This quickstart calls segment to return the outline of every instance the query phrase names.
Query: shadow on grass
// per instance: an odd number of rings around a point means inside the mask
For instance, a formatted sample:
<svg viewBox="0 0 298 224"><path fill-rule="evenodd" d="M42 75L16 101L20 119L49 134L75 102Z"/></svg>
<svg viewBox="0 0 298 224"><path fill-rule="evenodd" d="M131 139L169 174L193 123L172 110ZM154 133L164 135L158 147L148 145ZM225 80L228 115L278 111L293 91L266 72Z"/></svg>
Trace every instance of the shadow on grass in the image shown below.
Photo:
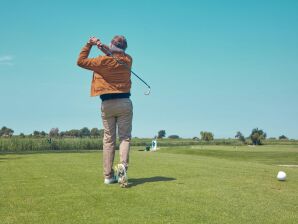
<svg viewBox="0 0 298 224"><path fill-rule="evenodd" d="M169 177L156 176L155 177L143 178L137 178L139 179L133 178L129 178L129 187L133 187L138 185L152 182L160 182L173 181L177 179Z"/></svg>

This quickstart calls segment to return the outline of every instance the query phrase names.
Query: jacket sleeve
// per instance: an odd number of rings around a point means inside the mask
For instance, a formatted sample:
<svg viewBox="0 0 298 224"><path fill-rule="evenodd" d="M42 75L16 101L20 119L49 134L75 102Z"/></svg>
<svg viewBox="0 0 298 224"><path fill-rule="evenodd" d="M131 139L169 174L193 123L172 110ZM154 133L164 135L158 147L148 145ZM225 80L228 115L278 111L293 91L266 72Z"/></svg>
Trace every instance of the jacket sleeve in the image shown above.
<svg viewBox="0 0 298 224"><path fill-rule="evenodd" d="M88 44L86 44L82 49L80 53L77 61L77 65L83 68L91 70L98 70L101 64L101 60L102 61L100 56L95 58L88 58L92 45Z"/></svg>

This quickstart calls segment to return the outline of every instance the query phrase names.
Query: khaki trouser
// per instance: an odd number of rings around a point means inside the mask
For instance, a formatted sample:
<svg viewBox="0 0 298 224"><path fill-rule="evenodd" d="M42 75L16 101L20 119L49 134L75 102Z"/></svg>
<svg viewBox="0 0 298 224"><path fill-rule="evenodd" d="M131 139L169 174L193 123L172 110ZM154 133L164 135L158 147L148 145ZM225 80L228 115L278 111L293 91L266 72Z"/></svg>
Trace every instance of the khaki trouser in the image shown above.
<svg viewBox="0 0 298 224"><path fill-rule="evenodd" d="M103 162L104 174L105 178L109 178L114 175L114 171L112 168L115 154L116 138L116 130L118 126L118 134L120 142L119 152L120 156L120 161L127 169L128 167L130 146L132 126L133 108L131 100L128 98L123 98L121 99L114 99L103 101L101 106L102 120L104 128L103 151Z"/></svg>

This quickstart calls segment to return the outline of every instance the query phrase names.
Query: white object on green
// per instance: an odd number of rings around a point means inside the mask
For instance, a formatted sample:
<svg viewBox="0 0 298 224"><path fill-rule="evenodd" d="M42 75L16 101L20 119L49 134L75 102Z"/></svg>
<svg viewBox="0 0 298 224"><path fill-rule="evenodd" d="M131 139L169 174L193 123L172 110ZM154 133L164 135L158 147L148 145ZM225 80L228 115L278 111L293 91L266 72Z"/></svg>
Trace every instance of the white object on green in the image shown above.
<svg viewBox="0 0 298 224"><path fill-rule="evenodd" d="M286 179L286 173L283 171L279 171L277 175L277 179L280 181L285 181Z"/></svg>
<svg viewBox="0 0 298 224"><path fill-rule="evenodd" d="M152 141L151 150L154 151L157 149L157 140L155 139L153 140Z"/></svg>

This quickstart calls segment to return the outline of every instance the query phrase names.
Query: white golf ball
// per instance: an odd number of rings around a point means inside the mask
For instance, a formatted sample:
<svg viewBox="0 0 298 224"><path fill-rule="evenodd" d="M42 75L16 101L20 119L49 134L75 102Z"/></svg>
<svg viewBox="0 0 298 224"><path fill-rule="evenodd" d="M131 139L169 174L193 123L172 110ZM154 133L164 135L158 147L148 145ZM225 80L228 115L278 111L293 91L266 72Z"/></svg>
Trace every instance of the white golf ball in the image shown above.
<svg viewBox="0 0 298 224"><path fill-rule="evenodd" d="M283 171L279 171L277 175L277 179L280 181L285 181L286 179L286 173Z"/></svg>

